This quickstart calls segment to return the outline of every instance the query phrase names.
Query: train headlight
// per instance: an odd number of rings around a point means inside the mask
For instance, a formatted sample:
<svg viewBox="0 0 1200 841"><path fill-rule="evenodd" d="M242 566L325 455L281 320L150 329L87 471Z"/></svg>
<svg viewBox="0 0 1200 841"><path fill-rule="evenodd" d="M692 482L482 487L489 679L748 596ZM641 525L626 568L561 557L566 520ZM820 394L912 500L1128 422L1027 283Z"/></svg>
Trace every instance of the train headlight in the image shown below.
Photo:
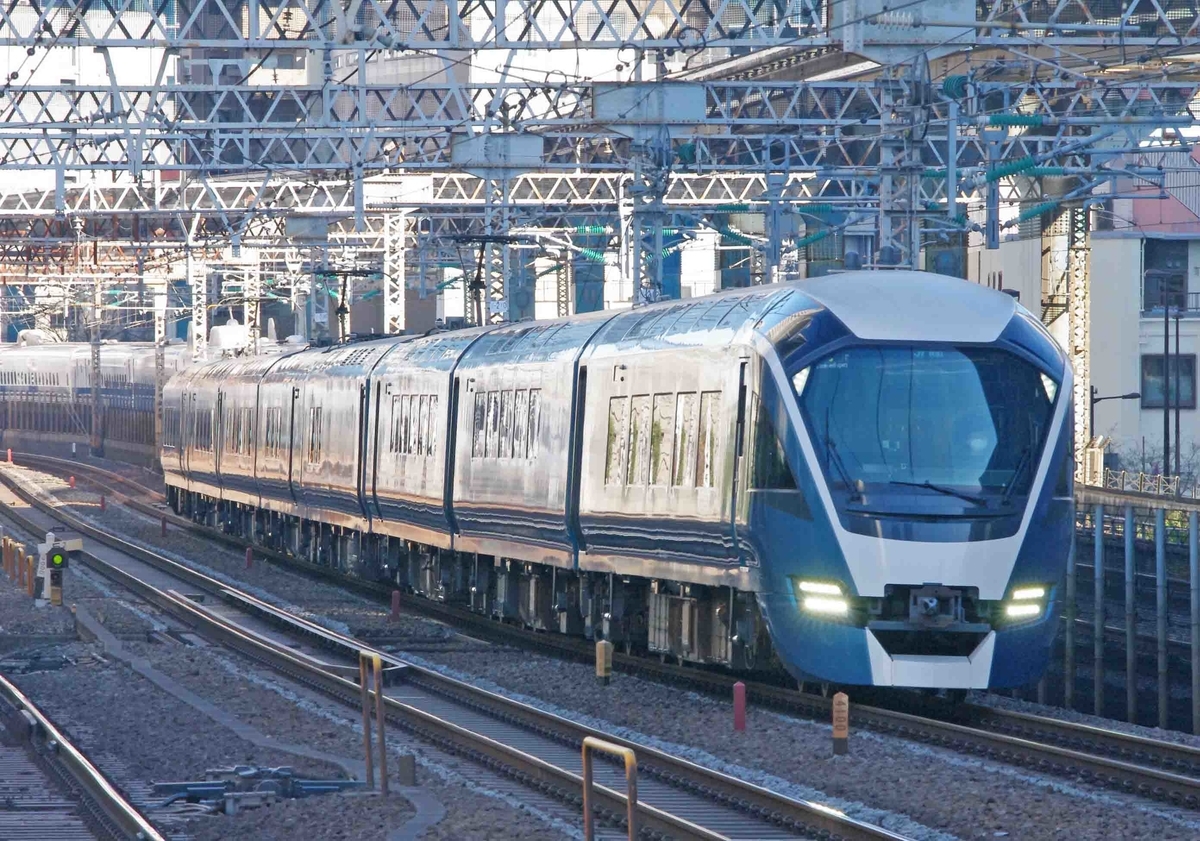
<svg viewBox="0 0 1200 841"><path fill-rule="evenodd" d="M804 609L810 612L831 615L843 616L847 614L849 609L848 603L845 599L825 597L805 597L802 602Z"/></svg>
<svg viewBox="0 0 1200 841"><path fill-rule="evenodd" d="M1045 608L1045 601L1048 591L1047 587L1039 585L1025 585L1013 589L1004 607L1004 618L1017 622L1031 620L1040 616Z"/></svg>
<svg viewBox="0 0 1200 841"><path fill-rule="evenodd" d="M834 616L845 616L849 610L849 602L843 597L842 588L838 584L827 582L801 580L796 583L800 603L805 611Z"/></svg>
<svg viewBox="0 0 1200 841"><path fill-rule="evenodd" d="M1039 603L1011 603L1005 606L1005 613L1008 618L1030 618L1035 617L1041 613L1042 608Z"/></svg>

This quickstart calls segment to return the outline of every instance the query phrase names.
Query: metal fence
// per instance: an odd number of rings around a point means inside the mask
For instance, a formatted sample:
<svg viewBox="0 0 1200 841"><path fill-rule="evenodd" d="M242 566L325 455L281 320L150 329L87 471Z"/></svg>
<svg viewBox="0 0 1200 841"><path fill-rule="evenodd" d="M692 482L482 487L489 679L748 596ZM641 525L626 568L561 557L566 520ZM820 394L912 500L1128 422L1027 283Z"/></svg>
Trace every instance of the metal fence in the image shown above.
<svg viewBox="0 0 1200 841"><path fill-rule="evenodd" d="M1197 498L1197 486L1193 483L1190 488L1182 488L1181 477L1159 474L1147 474L1143 472L1117 471L1105 468L1102 487L1109 490L1143 493L1166 496L1186 496L1193 499Z"/></svg>
<svg viewBox="0 0 1200 841"><path fill-rule="evenodd" d="M1168 511L1166 507L1105 506L1099 504L1078 507L1075 534L1092 537L1092 616L1094 713L1103 716L1106 631L1119 630L1106 625L1106 599L1115 595L1105 580L1116 565L1106 565L1106 555L1115 539L1123 546L1123 589L1122 608L1113 619L1124 623L1125 675L1127 716L1130 721L1137 721L1138 592L1153 587L1155 658L1157 662L1157 719L1160 727L1168 727L1169 678L1168 633L1171 594L1181 597L1184 586L1188 596L1187 622L1190 627L1191 705L1193 731L1200 734L1200 523L1197 512ZM1079 588L1087 583L1079 580L1079 567L1086 566L1074 546L1069 556L1065 598L1065 706L1073 707L1076 670L1076 623L1080 610ZM1177 554L1185 545L1188 560L1186 581L1182 576L1181 563L1171 563L1179 571L1174 579L1169 577L1168 548ZM1137 569L1138 544L1153 543L1154 571Z"/></svg>

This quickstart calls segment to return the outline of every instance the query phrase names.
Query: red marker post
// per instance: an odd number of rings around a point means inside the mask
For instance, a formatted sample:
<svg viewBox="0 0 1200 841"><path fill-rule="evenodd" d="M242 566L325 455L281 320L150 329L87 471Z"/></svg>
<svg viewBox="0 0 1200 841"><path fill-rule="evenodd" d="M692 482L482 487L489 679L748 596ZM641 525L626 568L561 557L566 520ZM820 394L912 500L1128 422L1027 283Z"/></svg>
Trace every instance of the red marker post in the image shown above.
<svg viewBox="0 0 1200 841"><path fill-rule="evenodd" d="M734 727L735 732L744 732L746 728L746 688L743 682L739 681L734 684L733 689Z"/></svg>
<svg viewBox="0 0 1200 841"><path fill-rule="evenodd" d="M76 478L72 474L69 478L69 487L74 490L76 486Z"/></svg>
<svg viewBox="0 0 1200 841"><path fill-rule="evenodd" d="M252 567L253 559L253 551L251 547L247 547L245 551L245 565L246 569L250 569Z"/></svg>
<svg viewBox="0 0 1200 841"><path fill-rule="evenodd" d="M101 512L106 512L106 497L102 494L99 500L99 507Z"/></svg>
<svg viewBox="0 0 1200 841"><path fill-rule="evenodd" d="M394 622L398 622L400 617L400 590L393 590L391 594L391 607L389 621Z"/></svg>

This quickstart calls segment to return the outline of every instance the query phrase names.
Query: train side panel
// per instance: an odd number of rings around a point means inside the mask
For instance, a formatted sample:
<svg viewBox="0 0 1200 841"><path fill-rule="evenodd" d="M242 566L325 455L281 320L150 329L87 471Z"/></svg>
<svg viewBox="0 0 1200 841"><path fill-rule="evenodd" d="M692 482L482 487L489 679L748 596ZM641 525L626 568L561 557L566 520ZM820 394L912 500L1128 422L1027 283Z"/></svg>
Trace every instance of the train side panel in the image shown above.
<svg viewBox="0 0 1200 841"><path fill-rule="evenodd" d="M486 334L469 348L457 370L459 408L456 432L453 511L459 531L454 545L462 551L540 561L560 566L574 565L574 545L568 529L567 505L577 359L588 341L612 315L601 313L566 322L511 325Z"/></svg>
<svg viewBox="0 0 1200 841"><path fill-rule="evenodd" d="M371 380L371 414L367 426L367 447L369 471L368 509L375 521L372 527L379 533L422 541L443 548L450 548L452 530L445 499L447 468L453 442L451 416L454 409L454 370L466 349L488 329L484 328L416 339L400 344L376 367Z"/></svg>
<svg viewBox="0 0 1200 841"><path fill-rule="evenodd" d="M373 368L399 340L387 340L305 353L312 366L301 384L292 448L293 485L306 517L315 518L319 512L329 512L327 522L366 529L364 451L369 396L368 383Z"/></svg>

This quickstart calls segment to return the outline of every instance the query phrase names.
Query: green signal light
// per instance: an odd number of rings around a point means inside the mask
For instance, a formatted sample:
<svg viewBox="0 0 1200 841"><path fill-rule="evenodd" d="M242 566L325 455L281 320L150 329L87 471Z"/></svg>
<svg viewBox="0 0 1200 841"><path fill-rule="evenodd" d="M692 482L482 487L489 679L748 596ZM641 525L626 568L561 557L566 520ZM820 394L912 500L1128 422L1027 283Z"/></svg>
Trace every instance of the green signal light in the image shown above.
<svg viewBox="0 0 1200 841"><path fill-rule="evenodd" d="M60 568L66 565L66 554L60 551L55 551L50 556L50 562L53 567Z"/></svg>

